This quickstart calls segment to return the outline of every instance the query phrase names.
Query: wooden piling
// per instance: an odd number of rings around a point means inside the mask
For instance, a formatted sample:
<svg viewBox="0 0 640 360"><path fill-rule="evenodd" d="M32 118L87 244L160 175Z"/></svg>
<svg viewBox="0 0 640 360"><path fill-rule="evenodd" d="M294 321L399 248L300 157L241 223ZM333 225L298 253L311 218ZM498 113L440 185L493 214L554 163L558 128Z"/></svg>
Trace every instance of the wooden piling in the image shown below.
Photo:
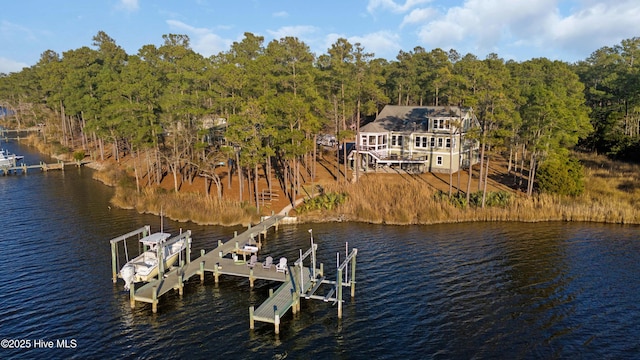
<svg viewBox="0 0 640 360"><path fill-rule="evenodd" d="M292 313L295 314L297 313L296 298L297 293L292 289L291 288L292 304Z"/></svg>
<svg viewBox="0 0 640 360"><path fill-rule="evenodd" d="M351 297L354 298L355 296L355 287L356 283L355 279L356 269L356 259L357 255L355 253L351 261L351 283L350 281L351 287Z"/></svg>
<svg viewBox="0 0 640 360"><path fill-rule="evenodd" d="M117 281L118 270L117 267L117 244L111 242L112 267L112 278L114 285Z"/></svg>
<svg viewBox="0 0 640 360"><path fill-rule="evenodd" d="M130 291L130 305L132 309L135 308L135 283L131 283L129 291Z"/></svg>
<svg viewBox="0 0 640 360"><path fill-rule="evenodd" d="M180 263L180 267L178 271L178 284L179 296L182 297L184 292L184 260L181 260Z"/></svg>
<svg viewBox="0 0 640 360"><path fill-rule="evenodd" d="M338 268L338 271L336 285L338 308L338 318L341 319L342 317L342 270Z"/></svg>
<svg viewBox="0 0 640 360"><path fill-rule="evenodd" d="M157 288L158 287L154 286L152 288L152 311L153 313L157 313L157 307L158 303L157 294Z"/></svg>
<svg viewBox="0 0 640 360"><path fill-rule="evenodd" d="M254 312L255 309L254 306L250 306L249 308L250 324L250 329L252 329L252 331L255 327Z"/></svg>

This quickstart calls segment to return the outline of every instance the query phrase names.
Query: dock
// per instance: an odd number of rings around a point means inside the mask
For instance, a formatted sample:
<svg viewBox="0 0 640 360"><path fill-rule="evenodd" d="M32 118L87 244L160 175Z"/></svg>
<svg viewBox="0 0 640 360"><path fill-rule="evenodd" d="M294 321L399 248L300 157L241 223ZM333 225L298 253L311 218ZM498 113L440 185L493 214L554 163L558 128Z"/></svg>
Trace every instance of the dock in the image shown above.
<svg viewBox="0 0 640 360"><path fill-rule="evenodd" d="M300 310L300 299L313 299L338 304L338 317L342 318L342 287L351 287L351 297L355 296L355 263L357 248L345 255L343 263L338 266L335 281L326 279L324 275L324 267L322 263L317 268L316 259L317 246L314 242L311 229L311 247L303 254L301 249L299 258L292 264L288 263L284 268L279 266L279 259L274 259L272 265L264 267L262 261L250 266L246 259L257 252L269 229L277 228L284 215L271 215L258 224L235 236L226 242L218 241L217 247L208 252L201 250L199 258L190 260L190 230L179 236L187 237L188 241L187 254L177 267L160 272L158 278L150 281L136 289L135 283L130 288L130 304L133 309L137 302L150 303L155 314L158 310L159 299L171 291L178 291L179 295L183 295L185 282L198 274L203 284L206 272L212 273L216 284L220 282L220 275L248 278L252 289L256 280L276 281L282 283L276 291L271 290L268 299L256 309L249 307L250 329L254 329L256 321L274 324L276 334L279 334L280 320L290 309L294 313ZM114 244L126 237L148 230L143 228L112 240L113 282L117 282L118 272ZM331 287L328 292L318 295L323 285ZM344 269L351 263L351 276L350 280ZM305 258L310 260L309 266L304 265Z"/></svg>
<svg viewBox="0 0 640 360"><path fill-rule="evenodd" d="M80 167L88 162L87 161L81 162L77 161L71 162L67 162L59 161L56 163L47 163L41 162L38 164L31 165L21 164L14 164L10 166L0 166L0 172L4 175L8 175L12 173L16 174L20 172L25 175L26 175L29 169L38 169L44 172L51 170L59 170L64 171L66 166L73 166Z"/></svg>

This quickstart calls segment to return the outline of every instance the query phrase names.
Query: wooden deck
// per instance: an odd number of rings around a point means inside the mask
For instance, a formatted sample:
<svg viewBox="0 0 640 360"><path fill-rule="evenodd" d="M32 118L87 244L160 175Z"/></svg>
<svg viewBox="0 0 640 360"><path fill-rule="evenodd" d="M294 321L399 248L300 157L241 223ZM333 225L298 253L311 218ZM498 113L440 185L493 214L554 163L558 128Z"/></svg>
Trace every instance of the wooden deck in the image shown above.
<svg viewBox="0 0 640 360"><path fill-rule="evenodd" d="M276 323L278 319L282 317L292 306L295 302L299 301L298 288L300 284L298 280L300 276L298 267L290 267L290 271L287 275L287 280L259 307L253 312L253 320L270 323ZM312 282L307 280L302 286L303 293L305 293L311 288ZM306 266L303 270L303 275L304 279L310 279L310 270Z"/></svg>
<svg viewBox="0 0 640 360"><path fill-rule="evenodd" d="M206 254L202 249L201 256L192 261L183 262L157 279L151 281L135 290L135 285L130 287L130 298L132 309L137 301L151 303L153 312L157 312L159 298L172 290L178 290L182 296L185 282L195 275L199 275L202 282L206 272L212 272L217 284L220 275L228 275L248 278L252 287L256 279L282 282L276 291L271 290L268 298L256 309L252 305L249 309L250 329L255 329L255 321L275 324L275 334L279 333L281 319L290 309L294 314L300 311L301 299L311 299L338 304L338 318L342 318L342 287L351 287L351 297L355 296L355 260L357 249L352 250L338 267L335 281L326 280L322 263L318 269L316 265L316 245L311 234L311 247L294 262L288 262L287 273L276 271L276 265L279 259L273 259L273 264L266 268L259 262L249 268L246 259L250 256L243 249L244 245L260 243L260 235L265 235L269 228L278 226L280 220L284 219L285 215L273 215L224 243L220 241L217 247ZM130 236L150 231L145 227L112 240L112 263L116 265L114 243ZM342 273L347 270L351 264L351 276L348 283ZM304 262L309 257L311 264L308 268ZM323 285L330 287L328 292L321 290ZM185 261L190 257L188 246ZM116 270L114 270L114 284L117 278Z"/></svg>
<svg viewBox="0 0 640 360"><path fill-rule="evenodd" d="M168 272L161 278L151 281L139 288L134 290L131 301L133 306L136 301L151 303L155 312L157 308L158 299L163 295L172 290L177 290L182 293L184 282L197 274L203 278L205 272L212 272L217 281L218 275L231 275L249 278L252 284L255 279L273 280L282 282L286 281L285 274L277 272L275 268L275 263L268 269L263 268L262 263L257 263L252 269L247 265L242 255L238 256L239 260L235 261L225 255L236 253L242 253L242 249L245 244L251 243L255 244L258 236L267 232L269 228L277 226L283 215L273 215L255 226L248 229L225 243L221 243L214 249L198 258L186 263L183 267L179 266Z"/></svg>

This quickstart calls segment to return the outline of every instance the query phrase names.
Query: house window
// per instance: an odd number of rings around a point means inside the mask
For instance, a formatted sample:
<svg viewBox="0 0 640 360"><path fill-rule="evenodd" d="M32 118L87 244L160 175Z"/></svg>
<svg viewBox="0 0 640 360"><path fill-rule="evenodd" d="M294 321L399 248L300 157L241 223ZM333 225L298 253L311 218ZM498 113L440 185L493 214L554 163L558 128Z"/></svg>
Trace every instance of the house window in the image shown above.
<svg viewBox="0 0 640 360"><path fill-rule="evenodd" d="M416 136L415 139L415 147L420 147L421 139L421 137L420 136Z"/></svg>
<svg viewBox="0 0 640 360"><path fill-rule="evenodd" d="M448 148L452 147L451 146L451 139L449 138L446 139L446 145L444 145Z"/></svg>
<svg viewBox="0 0 640 360"><path fill-rule="evenodd" d="M441 148L443 147L443 138L438 138L438 147Z"/></svg>
<svg viewBox="0 0 640 360"><path fill-rule="evenodd" d="M450 125L449 120L440 119L436 119L435 121L434 119L434 129L449 129L450 127Z"/></svg>
<svg viewBox="0 0 640 360"><path fill-rule="evenodd" d="M435 147L435 143L436 139L435 137L431 137L430 140L430 145L432 148Z"/></svg>
<svg viewBox="0 0 640 360"><path fill-rule="evenodd" d="M402 135L392 135L391 141L391 145L394 146L402 146Z"/></svg>
<svg viewBox="0 0 640 360"><path fill-rule="evenodd" d="M441 166L443 163L443 157L441 156L437 156L437 165Z"/></svg>
<svg viewBox="0 0 640 360"><path fill-rule="evenodd" d="M427 137L422 137L422 146L423 148L427 148Z"/></svg>

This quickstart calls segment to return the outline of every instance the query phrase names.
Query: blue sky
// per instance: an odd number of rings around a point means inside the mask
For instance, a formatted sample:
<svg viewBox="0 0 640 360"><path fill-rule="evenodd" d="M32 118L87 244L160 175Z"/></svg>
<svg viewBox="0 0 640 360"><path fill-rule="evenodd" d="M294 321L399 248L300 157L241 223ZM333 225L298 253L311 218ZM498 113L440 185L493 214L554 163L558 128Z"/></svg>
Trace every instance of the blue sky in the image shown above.
<svg viewBox="0 0 640 360"><path fill-rule="evenodd" d="M471 53L482 58L493 51L505 59L522 61L537 57L544 57L572 62L582 60L601 47L617 45L621 40L640 36L640 0L338 0L309 1L277 0L14 0L3 1L0 14L0 72L8 73L36 63L44 51L53 50L61 54L65 51L91 45L93 35L103 30L130 54L135 54L144 44L162 45L162 35L172 33L189 35L193 49L205 56L228 50L231 43L241 40L246 31L265 37L265 43L286 36L295 36L306 43L317 54L322 54L341 36L353 43L358 42L377 57L393 60L400 50L410 51L417 46L430 50L438 47L447 50L453 48L462 54Z"/></svg>

